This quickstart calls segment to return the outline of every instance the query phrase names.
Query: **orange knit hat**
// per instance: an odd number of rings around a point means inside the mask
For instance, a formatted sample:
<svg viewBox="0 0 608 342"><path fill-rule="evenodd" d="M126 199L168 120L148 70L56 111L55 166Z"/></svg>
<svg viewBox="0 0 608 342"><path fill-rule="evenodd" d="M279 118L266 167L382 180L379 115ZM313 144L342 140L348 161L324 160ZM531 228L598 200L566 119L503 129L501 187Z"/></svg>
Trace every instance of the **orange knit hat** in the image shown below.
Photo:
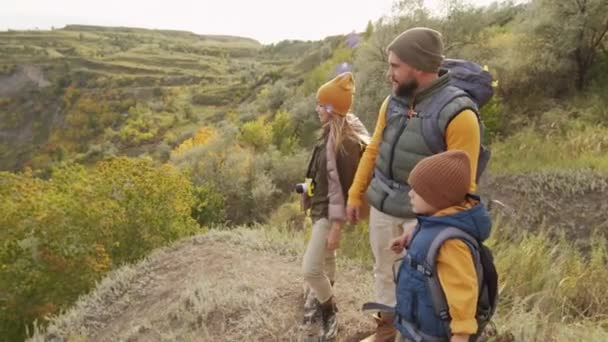
<svg viewBox="0 0 608 342"><path fill-rule="evenodd" d="M430 205L437 209L441 210L462 203L466 198L470 187L471 177L470 164L468 156L464 151L457 150L453 150L437 154L426 158L420 161L414 168L409 176L408 182L412 189Z"/></svg>
<svg viewBox="0 0 608 342"><path fill-rule="evenodd" d="M320 87L317 93L317 102L327 108L328 112L342 116L346 116L349 111L352 104L355 87L353 74L349 72L346 72L339 75L330 81Z"/></svg>

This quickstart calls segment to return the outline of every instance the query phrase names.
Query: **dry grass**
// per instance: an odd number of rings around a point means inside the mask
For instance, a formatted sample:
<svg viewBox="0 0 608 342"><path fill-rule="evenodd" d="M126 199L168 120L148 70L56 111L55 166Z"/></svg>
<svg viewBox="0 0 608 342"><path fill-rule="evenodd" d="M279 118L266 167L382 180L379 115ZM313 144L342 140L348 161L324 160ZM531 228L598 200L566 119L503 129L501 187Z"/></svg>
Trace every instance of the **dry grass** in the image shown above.
<svg viewBox="0 0 608 342"><path fill-rule="evenodd" d="M532 125L501 141L492 144L492 160L490 164L490 170L505 173L517 173L553 170L564 170L591 169L605 172L608 171L608 128L600 125L587 123L581 120L572 120L573 113L556 109L545 114L542 121L548 127L540 127Z"/></svg>
<svg viewBox="0 0 608 342"><path fill-rule="evenodd" d="M582 251L575 243L563 238L551 238L546 232L528 233L516 233L498 220L495 226L492 238L489 244L493 250L500 277L501 302L495 320L503 338L512 337L517 341L608 341L608 300L606 296L608 285L605 281L608 277L608 252L605 238L588 237L592 242L588 250Z"/></svg>
<svg viewBox="0 0 608 342"><path fill-rule="evenodd" d="M98 286L97 290L79 300L71 310L54 319L46 331L37 331L31 341L57 341L74 340L109 341L309 341L316 332L314 327L301 326L302 286L299 266L304 244L304 234L268 229L240 229L229 231L214 231L204 236L198 236L184 241L167 249L159 250L144 261L134 266L126 266L113 273ZM371 321L359 312L360 305L371 297L371 275L348 262L341 262L336 290L342 322L340 341L354 340L371 329Z"/></svg>
<svg viewBox="0 0 608 342"><path fill-rule="evenodd" d="M551 237L558 237L563 234L570 240L575 242L583 248L587 249L592 241L590 237L597 233L605 234L608 230L608 222L606 215L608 204L605 199L608 188L608 174L596 171L575 169L571 170L551 170L509 174L497 174L481 184L481 192L508 205L508 218L509 224L503 229L510 229L515 233L522 231L534 231L543 230L548 232Z"/></svg>

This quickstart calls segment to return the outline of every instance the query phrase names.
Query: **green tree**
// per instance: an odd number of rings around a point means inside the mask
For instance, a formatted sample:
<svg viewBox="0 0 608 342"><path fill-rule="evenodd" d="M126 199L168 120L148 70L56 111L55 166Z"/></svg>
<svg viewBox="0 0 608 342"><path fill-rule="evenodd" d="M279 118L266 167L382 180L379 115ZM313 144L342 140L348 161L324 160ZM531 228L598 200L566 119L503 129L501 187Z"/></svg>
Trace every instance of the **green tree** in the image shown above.
<svg viewBox="0 0 608 342"><path fill-rule="evenodd" d="M272 142L281 152L285 154L293 152L293 151L297 145L297 140L295 136L294 137L295 129L294 124L290 114L285 111L278 111L275 115L274 119L271 123L272 137Z"/></svg>
<svg viewBox="0 0 608 342"><path fill-rule="evenodd" d="M374 26L371 20L369 20L364 35L364 37L365 39L369 39L372 35L374 31Z"/></svg>
<svg viewBox="0 0 608 342"><path fill-rule="evenodd" d="M245 123L241 128L240 133L240 139L238 139L247 145L254 147L257 151L267 149L272 140L272 132L267 125L263 117L261 117L256 120Z"/></svg>
<svg viewBox="0 0 608 342"><path fill-rule="evenodd" d="M555 68L564 72L573 71L574 75L573 82L577 90L582 90L589 82L589 71L595 62L599 52L606 47L608 32L608 2L604 0L566 0L562 1L542 0L535 0L530 3L529 10L523 14L524 24L527 33L534 42L536 50L545 50L548 54L536 53L540 56L545 56L544 61L547 68Z"/></svg>

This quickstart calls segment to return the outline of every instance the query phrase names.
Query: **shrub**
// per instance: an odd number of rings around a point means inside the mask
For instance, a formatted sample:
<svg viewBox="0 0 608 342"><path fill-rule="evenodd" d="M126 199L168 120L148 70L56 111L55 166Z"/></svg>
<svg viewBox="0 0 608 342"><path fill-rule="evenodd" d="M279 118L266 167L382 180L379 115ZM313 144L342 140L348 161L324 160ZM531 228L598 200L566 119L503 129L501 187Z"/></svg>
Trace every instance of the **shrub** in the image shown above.
<svg viewBox="0 0 608 342"><path fill-rule="evenodd" d="M23 338L26 325L30 327L34 319L44 322L47 316L57 313L94 285L108 271L118 265L139 259L153 249L197 231L197 224L189 217L194 201L190 182L171 165L155 166L150 161L119 158L99 163L89 169L71 163L53 170L50 179L44 180L35 177L28 171L18 174L0 173L0 209L3 214L0 218L0 286L3 290L0 306L0 330L3 336L11 340Z"/></svg>

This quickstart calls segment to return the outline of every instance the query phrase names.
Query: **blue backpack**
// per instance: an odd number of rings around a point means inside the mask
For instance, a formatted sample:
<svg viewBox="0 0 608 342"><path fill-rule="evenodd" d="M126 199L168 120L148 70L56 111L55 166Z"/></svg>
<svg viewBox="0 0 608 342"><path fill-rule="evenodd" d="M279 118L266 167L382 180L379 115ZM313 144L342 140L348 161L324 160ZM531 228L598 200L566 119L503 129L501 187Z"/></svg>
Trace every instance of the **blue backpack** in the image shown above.
<svg viewBox="0 0 608 342"><path fill-rule="evenodd" d="M425 142L434 154L443 152L447 150L445 138L439 127L439 122L438 117L443 108L454 100L460 97L468 97L473 101L474 107L461 109L471 109L477 115L480 125L482 138L484 133L484 127L480 115L480 110L492 97L494 93L492 85L493 81L492 75L486 70L476 63L470 61L455 59L445 59L441 67L450 71L450 84L460 90L455 92L446 92L440 93L439 97L430 104L426 110L434 120L423 120L422 132ZM491 156L491 152L485 145L481 144L478 162L477 175L477 181L485 170Z"/></svg>
<svg viewBox="0 0 608 342"><path fill-rule="evenodd" d="M434 238L425 258L425 267L419 268L420 272L425 273L426 285L431 298L433 310L437 316L441 318L444 329L451 337L449 306L438 276L436 265L440 248L447 240L456 239L463 241L469 248L472 254L478 282L479 291L475 318L479 327L476 333L470 336L470 341L479 341L486 327L490 322L496 310L499 301L498 280L498 275L491 250L481 242L461 229L451 227L444 230ZM395 314L395 307L373 302L368 302L362 305L362 312L377 312ZM427 342L431 341L442 342L448 342L450 338L432 338L424 336L412 329L420 338L415 342ZM393 276L397 284L397 277L395 271L395 265L393 265ZM400 258L396 263L405 260Z"/></svg>

